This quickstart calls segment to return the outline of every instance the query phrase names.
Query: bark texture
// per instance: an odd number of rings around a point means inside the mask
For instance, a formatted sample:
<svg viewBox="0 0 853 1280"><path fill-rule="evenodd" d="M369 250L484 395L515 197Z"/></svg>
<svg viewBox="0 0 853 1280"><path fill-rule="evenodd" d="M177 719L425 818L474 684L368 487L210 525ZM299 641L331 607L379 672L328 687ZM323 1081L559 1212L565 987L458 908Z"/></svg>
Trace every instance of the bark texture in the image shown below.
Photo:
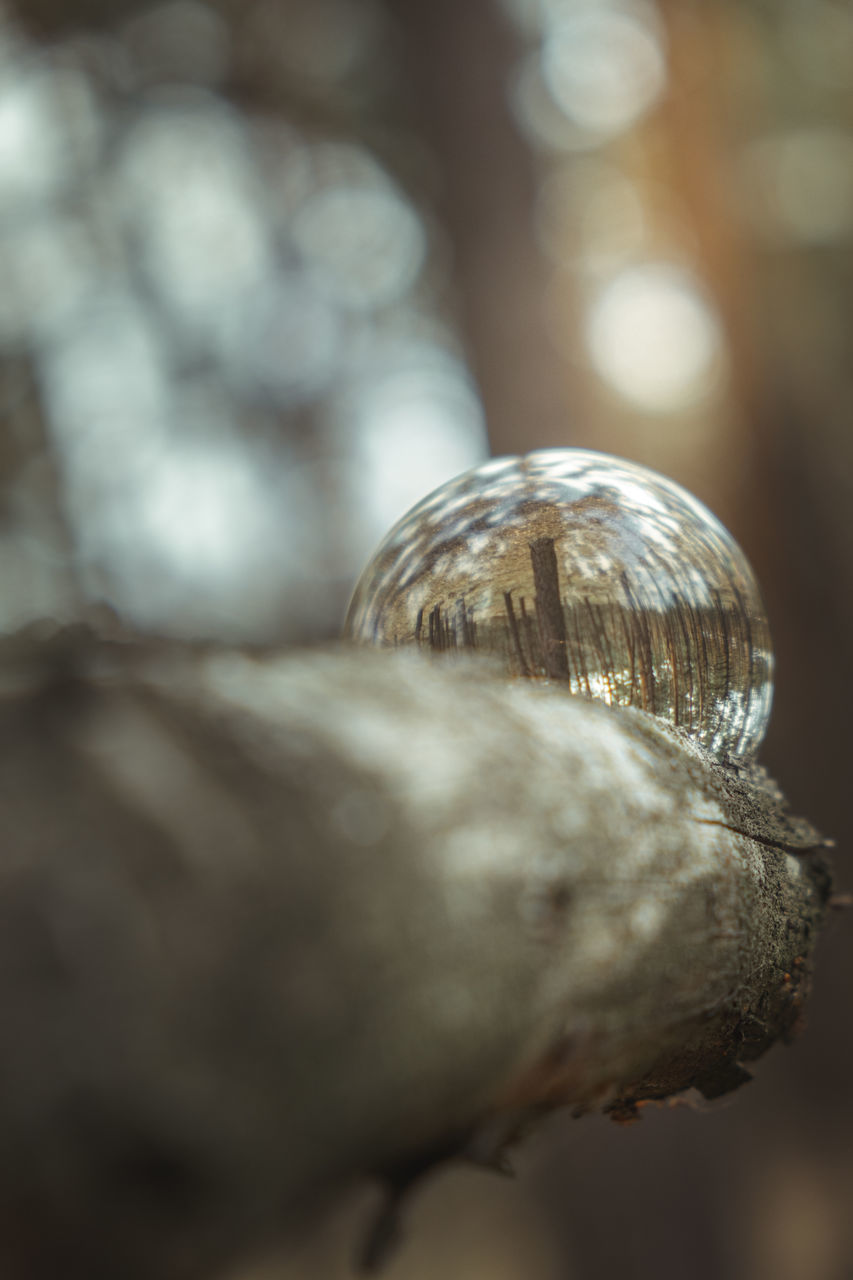
<svg viewBox="0 0 853 1280"><path fill-rule="evenodd" d="M815 831L785 815L779 794L759 770L715 762L683 736L644 714L569 698L556 686L504 679L479 664L358 650L268 656L107 643L80 631L13 638L0 651L0 1002L0 1271L7 1277L168 1280L211 1276L272 1246L284 1227L350 1179L372 1171L400 1182L450 1152L499 1163L504 1145L538 1113L556 1103L629 1115L637 1102L695 1086L711 1097L746 1079L744 1064L796 1027L828 886Z"/></svg>

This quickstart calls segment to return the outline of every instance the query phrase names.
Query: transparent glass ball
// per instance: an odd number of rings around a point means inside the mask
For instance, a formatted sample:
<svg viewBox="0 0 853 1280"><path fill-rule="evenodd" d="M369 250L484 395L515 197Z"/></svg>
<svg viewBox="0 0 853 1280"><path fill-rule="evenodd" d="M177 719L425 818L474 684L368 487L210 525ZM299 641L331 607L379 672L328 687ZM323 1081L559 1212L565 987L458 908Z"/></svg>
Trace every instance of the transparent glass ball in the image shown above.
<svg viewBox="0 0 853 1280"><path fill-rule="evenodd" d="M684 729L717 755L753 756L764 736L771 708L773 661L768 625L755 578L741 550L716 518L683 488L642 466L585 450L557 449L489 461L442 486L412 509L386 536L357 584L346 619L345 634L357 642L393 647L411 645L438 652L479 651L499 658L511 675L563 682L576 695L644 709Z"/></svg>

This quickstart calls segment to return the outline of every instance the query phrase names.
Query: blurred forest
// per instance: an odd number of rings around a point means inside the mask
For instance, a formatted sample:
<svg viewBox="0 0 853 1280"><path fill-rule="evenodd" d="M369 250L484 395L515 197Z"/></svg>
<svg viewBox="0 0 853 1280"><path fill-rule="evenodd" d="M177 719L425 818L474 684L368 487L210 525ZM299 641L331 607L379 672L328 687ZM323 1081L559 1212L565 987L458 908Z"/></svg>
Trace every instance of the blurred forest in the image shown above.
<svg viewBox="0 0 853 1280"><path fill-rule="evenodd" d="M588 446L646 463L688 486L723 519L747 551L765 592L778 657L775 711L763 758L798 809L839 841L838 886L849 889L848 729L853 719L853 361L853 7L828 0L354 0L23 0L0 7L0 626L9 631L39 618L118 617L144 634L267 645L312 643L335 636L356 574L387 527L425 492L488 455L552 445ZM555 1119L520 1155L514 1184L459 1170L434 1181L411 1208L409 1233L388 1280L546 1280L624 1276L707 1280L840 1280L853 1274L853 1050L851 926L843 914L829 922L807 1026L799 1042L758 1065L758 1081L721 1105L651 1110L630 1130L596 1120ZM345 1277L364 1199L264 1278Z"/></svg>

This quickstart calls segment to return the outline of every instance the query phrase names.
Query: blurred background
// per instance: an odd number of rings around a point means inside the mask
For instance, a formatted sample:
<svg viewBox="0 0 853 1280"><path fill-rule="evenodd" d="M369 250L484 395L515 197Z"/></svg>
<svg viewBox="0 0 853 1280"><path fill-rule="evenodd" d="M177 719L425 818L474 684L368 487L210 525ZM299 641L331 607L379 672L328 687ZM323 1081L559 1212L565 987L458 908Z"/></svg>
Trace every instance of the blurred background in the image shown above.
<svg viewBox="0 0 853 1280"><path fill-rule="evenodd" d="M839 841L838 887L850 888L849 736L853 711L853 8L844 0L291 0L5 0L0 14L0 628L106 610L142 633L266 645L314 643L335 636L356 574L387 527L429 489L489 455L557 444L598 448L648 464L686 485L719 515L746 549L764 589L778 654L776 707L763 758L798 809ZM411 1207L409 1236L387 1272L389 1280L544 1280L622 1277L836 1280L853 1275L853 943L847 918L830 921L804 1036L759 1065L757 1082L713 1107L649 1109L635 1127L556 1118L519 1156L515 1184L460 1170L437 1179ZM296 1280L347 1275L363 1200L263 1277Z"/></svg>

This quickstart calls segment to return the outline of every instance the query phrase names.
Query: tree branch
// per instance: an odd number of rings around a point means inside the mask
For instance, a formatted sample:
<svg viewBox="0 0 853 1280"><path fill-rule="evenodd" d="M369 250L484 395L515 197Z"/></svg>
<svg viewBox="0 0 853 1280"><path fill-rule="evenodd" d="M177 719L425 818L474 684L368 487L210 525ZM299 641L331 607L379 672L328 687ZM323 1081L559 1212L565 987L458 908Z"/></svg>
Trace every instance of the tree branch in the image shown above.
<svg viewBox="0 0 853 1280"><path fill-rule="evenodd" d="M743 1065L796 1026L828 885L813 829L785 817L778 794L760 772L722 766L649 715L569 698L558 687L504 679L481 665L359 650L263 657L103 643L76 632L6 641L0 652L3 785L0 896L0 990L6 1030L0 1048L0 1269L6 1277L203 1277L271 1245L285 1224L352 1177L374 1171L404 1180L441 1153L461 1152L490 1163L531 1116L554 1104L629 1114L637 1101L696 1086L711 1097L744 1079Z"/></svg>

